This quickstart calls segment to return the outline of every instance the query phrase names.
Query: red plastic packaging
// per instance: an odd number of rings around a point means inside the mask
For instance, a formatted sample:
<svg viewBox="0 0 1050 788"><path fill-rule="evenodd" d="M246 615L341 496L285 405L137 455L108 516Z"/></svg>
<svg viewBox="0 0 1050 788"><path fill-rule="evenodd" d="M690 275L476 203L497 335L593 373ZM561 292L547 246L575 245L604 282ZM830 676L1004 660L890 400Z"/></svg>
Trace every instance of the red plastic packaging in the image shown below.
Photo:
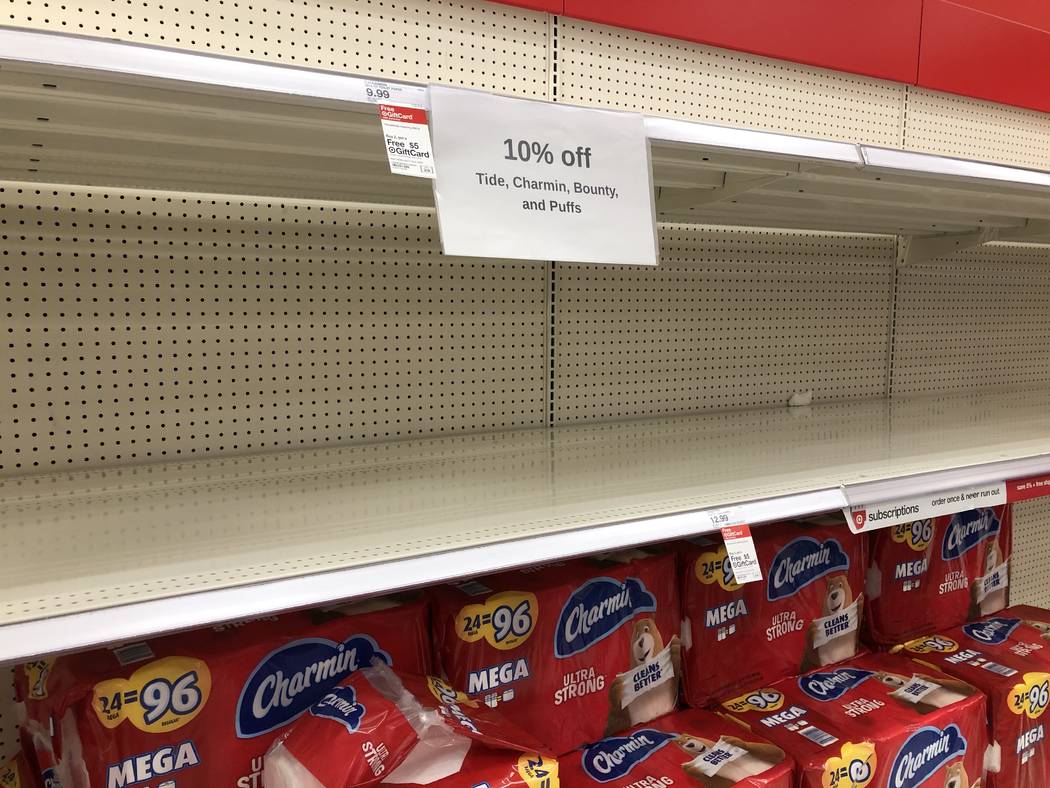
<svg viewBox="0 0 1050 788"><path fill-rule="evenodd" d="M177 779L178 788L259 787L263 757L274 738L349 673L378 659L411 672L425 673L429 666L428 624L424 600L380 599L328 611L311 611L217 627L25 665L16 672L16 695L26 702L28 731L45 775L58 777L63 788L121 788L159 784Z"/></svg>
<svg viewBox="0 0 1050 788"><path fill-rule="evenodd" d="M315 786L319 788L345 788L371 785L381 781L402 763L419 741L417 730L424 728L423 709L408 696L408 703L399 702L404 692L394 693L384 691L381 674L374 685L370 675L379 668L366 667L353 673L330 690L277 741L264 758L263 783L269 788L281 786Z"/></svg>
<svg viewBox="0 0 1050 788"><path fill-rule="evenodd" d="M791 522L764 526L751 530L764 580L741 585L736 583L721 538L702 538L684 543L680 550L682 585L683 633L688 635L684 654L685 696L690 706L701 707L750 687L779 680L817 666L829 664L853 657L858 651L859 627L864 615L863 582L866 563L865 540L853 535L839 517L805 524Z"/></svg>
<svg viewBox="0 0 1050 788"><path fill-rule="evenodd" d="M691 709L668 715L592 744L561 758L560 771L564 784L571 788L640 788L656 788L679 784L709 788L793 788L794 762L782 749L731 721L711 712Z"/></svg>
<svg viewBox="0 0 1050 788"><path fill-rule="evenodd" d="M488 706L502 709L525 729L536 733L552 752L561 753L676 709L681 662L674 554L634 550L620 554L504 573L434 590L435 637L440 663L450 683Z"/></svg>
<svg viewBox="0 0 1050 788"><path fill-rule="evenodd" d="M1009 560L1012 549L1012 511L1009 504L913 522L871 532L870 563L867 581L866 635L874 644L891 645L993 614L1006 606L1009 578Z"/></svg>
<svg viewBox="0 0 1050 788"><path fill-rule="evenodd" d="M988 696L991 748L987 786L994 788L1044 788L1050 784L1050 750L1046 743L1046 726L1050 719L1046 713L1050 699L1050 611L1026 606L1014 606L986 619L913 640L899 650L917 662L968 682L982 690Z"/></svg>
<svg viewBox="0 0 1050 788"><path fill-rule="evenodd" d="M986 699L975 687L942 674L916 673L917 665L903 656L880 653L864 655L845 663L758 688L722 703L724 710L792 755L799 768L798 788L966 788L981 778L987 748Z"/></svg>
<svg viewBox="0 0 1050 788"><path fill-rule="evenodd" d="M330 691L277 742L266 756L263 778L266 788L358 788L379 783L402 785L519 785L525 788L558 788L558 761L536 751L543 745L502 715L467 698L436 677L398 675L383 664L354 673Z"/></svg>

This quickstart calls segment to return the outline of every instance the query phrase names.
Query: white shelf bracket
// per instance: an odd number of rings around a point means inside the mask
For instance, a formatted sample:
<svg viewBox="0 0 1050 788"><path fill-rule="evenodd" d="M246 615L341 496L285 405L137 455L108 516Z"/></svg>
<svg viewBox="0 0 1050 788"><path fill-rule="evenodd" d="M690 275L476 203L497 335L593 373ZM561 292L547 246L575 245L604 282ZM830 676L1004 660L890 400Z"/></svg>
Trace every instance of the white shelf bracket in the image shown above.
<svg viewBox="0 0 1050 788"><path fill-rule="evenodd" d="M917 264L981 245L999 238L999 230L995 228L986 228L972 232L934 236L899 236L897 260L898 266L908 266Z"/></svg>
<svg viewBox="0 0 1050 788"><path fill-rule="evenodd" d="M755 175L727 172L724 177L722 186L712 189L681 189L661 188L657 205L657 213L673 210L688 209L723 201L768 184L786 177L783 173L764 175Z"/></svg>

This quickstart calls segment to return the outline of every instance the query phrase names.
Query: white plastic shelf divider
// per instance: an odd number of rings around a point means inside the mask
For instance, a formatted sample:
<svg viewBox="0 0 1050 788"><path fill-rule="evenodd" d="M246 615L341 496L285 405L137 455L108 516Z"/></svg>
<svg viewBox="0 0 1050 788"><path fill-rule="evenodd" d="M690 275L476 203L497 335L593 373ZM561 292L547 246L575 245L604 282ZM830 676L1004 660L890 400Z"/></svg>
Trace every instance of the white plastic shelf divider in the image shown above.
<svg viewBox="0 0 1050 788"><path fill-rule="evenodd" d="M427 182L389 174L376 111L367 92L376 85L368 78L76 36L0 28L0 178L23 181L263 196L277 196L433 207L432 190ZM645 123L652 145L658 211L663 221L903 235L922 238L947 236L945 251L989 241L1050 242L1050 173L973 161L650 116ZM426 106L425 87L388 81L394 103ZM925 244L915 253L935 257L942 245Z"/></svg>
<svg viewBox="0 0 1050 788"><path fill-rule="evenodd" d="M1042 389L995 396L961 396L839 404L517 431L86 472L21 477L0 483L0 553L5 557L5 582L0 594L0 663L304 606L404 589L481 573L711 531L709 510L732 505L746 521L757 523L903 495L1050 471L1050 393Z"/></svg>

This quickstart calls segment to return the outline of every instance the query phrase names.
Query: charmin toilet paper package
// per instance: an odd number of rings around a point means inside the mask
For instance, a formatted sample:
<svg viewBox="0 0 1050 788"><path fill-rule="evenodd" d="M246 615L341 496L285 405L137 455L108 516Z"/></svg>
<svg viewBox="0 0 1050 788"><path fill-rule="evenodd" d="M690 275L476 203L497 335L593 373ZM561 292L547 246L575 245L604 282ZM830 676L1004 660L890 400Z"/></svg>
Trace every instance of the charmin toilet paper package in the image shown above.
<svg viewBox="0 0 1050 788"><path fill-rule="evenodd" d="M863 582L865 567L865 540L852 534L840 518L829 518L804 524L791 522L763 526L751 530L764 580L743 585L736 583L723 541L717 537L684 542L680 550L683 616L685 695L690 706L700 707L744 689L853 657L857 653L860 627L864 613Z"/></svg>
<svg viewBox="0 0 1050 788"><path fill-rule="evenodd" d="M925 670L902 656L880 653L861 656L853 660L769 685L762 685L722 703L723 710L794 757L799 771L798 788L971 788L981 779L987 751L986 698L976 687L935 671Z"/></svg>
<svg viewBox="0 0 1050 788"><path fill-rule="evenodd" d="M414 673L427 673L430 654L427 613L424 600L385 598L325 611L316 610L206 629L24 665L16 671L16 695L26 703L26 728L42 767L65 788L153 788L173 780L179 788L260 787L263 756L275 737L343 678L376 660Z"/></svg>
<svg viewBox="0 0 1050 788"><path fill-rule="evenodd" d="M471 788L486 785L507 788L558 788L558 760L541 751L542 745L501 713L469 699L438 678L398 674L383 664L357 671L327 693L273 745L265 760L263 781L266 788L362 788L373 784L420 785Z"/></svg>
<svg viewBox="0 0 1050 788"><path fill-rule="evenodd" d="M910 641L899 649L900 653L910 656L916 663L967 682L981 689L988 696L990 732L992 747L987 785L1002 788L1043 788L1050 785L1050 752L1046 740L1046 728L1050 718L1046 713L1050 696L1050 611L1024 606L1007 608L993 616Z"/></svg>
<svg viewBox="0 0 1050 788"><path fill-rule="evenodd" d="M794 764L781 748L729 720L707 711L684 710L641 725L589 745L560 758L560 772L563 784L575 788L658 788L675 785L697 786L701 788L793 788Z"/></svg>
<svg viewBox="0 0 1050 788"><path fill-rule="evenodd" d="M441 667L451 684L486 706L503 710L522 727L540 737L550 750L559 754L676 709L681 662L674 553L634 550L612 555L502 573L434 590L434 634Z"/></svg>
<svg viewBox="0 0 1050 788"><path fill-rule="evenodd" d="M1012 548L1012 510L1009 504L916 521L871 532L870 563L866 587L867 613L865 620L867 636L875 643L893 645L915 637L948 628L995 613L1006 606L1009 581L1009 560Z"/></svg>

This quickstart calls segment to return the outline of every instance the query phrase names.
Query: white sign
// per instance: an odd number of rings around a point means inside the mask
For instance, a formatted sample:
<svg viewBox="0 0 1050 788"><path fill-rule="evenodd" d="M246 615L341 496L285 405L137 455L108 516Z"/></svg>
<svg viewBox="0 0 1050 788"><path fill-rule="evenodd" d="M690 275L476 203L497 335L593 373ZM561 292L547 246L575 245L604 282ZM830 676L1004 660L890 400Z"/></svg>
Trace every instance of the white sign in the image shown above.
<svg viewBox="0 0 1050 788"><path fill-rule="evenodd" d="M997 567L987 574L976 578L976 601L979 605L990 595L996 592L1005 590L1009 584L1009 576L1008 561L1004 561Z"/></svg>
<svg viewBox="0 0 1050 788"><path fill-rule="evenodd" d="M380 104L379 110L389 164L392 173L428 178L434 178L433 156L426 111L421 109Z"/></svg>
<svg viewBox="0 0 1050 788"><path fill-rule="evenodd" d="M739 747L730 743L723 736L710 749L693 760L690 765L698 769L707 777L715 777L724 765L739 759L748 754L748 750Z"/></svg>
<svg viewBox="0 0 1050 788"><path fill-rule="evenodd" d="M860 622L860 598L845 609L837 613L824 617L813 619L812 626L814 631L813 640L813 648L821 648L832 640L858 630Z"/></svg>
<svg viewBox="0 0 1050 788"><path fill-rule="evenodd" d="M857 534L904 523L981 508L1003 505L1007 502L1005 482L995 482L983 486L963 488L945 492L932 493L912 498L899 499L861 506L853 506L842 510L851 530Z"/></svg>
<svg viewBox="0 0 1050 788"><path fill-rule="evenodd" d="M748 525L722 527L721 530L733 572L735 583L742 584L762 580L762 574L752 536Z"/></svg>
<svg viewBox="0 0 1050 788"><path fill-rule="evenodd" d="M435 194L442 245L445 254L481 257L656 265L658 256L649 150L642 115L584 108L503 97L458 88L430 87L430 104L436 171Z"/></svg>
<svg viewBox="0 0 1050 788"><path fill-rule="evenodd" d="M654 657L635 668L617 676L617 680L623 676L622 687L621 708L628 708L637 697L667 682L675 676L670 644ZM642 722L649 720L638 720Z"/></svg>
<svg viewBox="0 0 1050 788"><path fill-rule="evenodd" d="M918 704L929 695L942 688L940 685L926 680L914 674L912 678L908 683L889 694L892 696L908 702Z"/></svg>

